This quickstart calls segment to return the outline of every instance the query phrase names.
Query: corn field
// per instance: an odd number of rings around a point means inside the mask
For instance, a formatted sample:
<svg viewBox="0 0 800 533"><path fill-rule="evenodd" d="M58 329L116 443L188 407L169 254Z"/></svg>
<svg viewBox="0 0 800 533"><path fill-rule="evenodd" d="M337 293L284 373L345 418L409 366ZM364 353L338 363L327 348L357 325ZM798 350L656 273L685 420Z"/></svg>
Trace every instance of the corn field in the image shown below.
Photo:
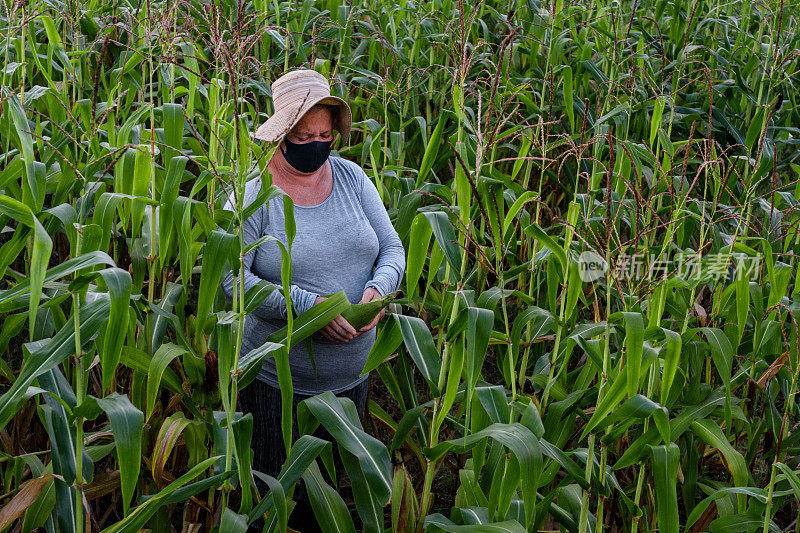
<svg viewBox="0 0 800 533"><path fill-rule="evenodd" d="M800 3L786 1L660 0L359 1L264 0L132 1L1 0L0 5L0 457L0 532L242 532L263 516L265 531L285 531L302 480L323 531L407 532L800 531L800 408L795 400L800 369L798 255L800 248ZM367 414L359 421L353 402L328 392L304 401L297 410L298 441L291 443L291 415L280 424L290 453L279 477L252 468L252 414L237 411L237 398L269 357L287 372L288 351L341 313L357 313L342 291L296 317L258 349L240 356L243 318L276 289L289 300L291 246L282 250L282 287L265 282L228 302L219 282L230 268L237 277L254 246L242 241L241 224L259 205L286 194L272 183L266 164L277 148L250 136L272 111L270 81L295 68L314 68L330 79L332 93L350 102L354 130L337 154L360 164L375 183L407 252L405 278L378 330L364 373L371 372ZM334 446L341 454L347 481L341 493L325 481ZM266 184L252 204L242 202L246 182L260 178ZM311 435L321 424L335 439L328 442Z"/></svg>

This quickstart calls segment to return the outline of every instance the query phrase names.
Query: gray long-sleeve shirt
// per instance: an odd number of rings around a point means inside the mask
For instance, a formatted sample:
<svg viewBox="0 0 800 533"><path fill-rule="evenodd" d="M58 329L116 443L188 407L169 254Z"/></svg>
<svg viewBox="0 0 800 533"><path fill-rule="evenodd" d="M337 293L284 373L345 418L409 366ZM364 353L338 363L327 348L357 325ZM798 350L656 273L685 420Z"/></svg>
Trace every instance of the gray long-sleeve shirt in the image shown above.
<svg viewBox="0 0 800 533"><path fill-rule="evenodd" d="M316 206L294 206L297 233L292 246L292 282L290 294L293 307L298 315L311 308L317 296L344 290L351 303L359 303L366 287L374 287L383 295L398 289L405 267L405 252L397 233L394 229L376 188L358 164L339 157L330 156L334 185L329 197ZM305 344L301 343L291 349L289 357L294 389L298 394L316 394L329 390L335 393L354 386L368 376L359 377L376 337L375 328L346 343L331 342L318 333L312 336L313 352L317 373L315 377ZM260 346L270 334L286 326L286 303L281 290L275 290L244 321L242 355ZM246 291L263 279L281 286L281 253L276 241L267 241L244 257L244 282ZM253 213L243 225L245 246L265 235L271 235L286 244L282 197L273 199ZM278 382L274 359L267 358L257 378L277 388ZM260 178L247 183L245 194L245 206L255 198L261 183ZM223 279L223 288L230 301L232 297L233 275L230 270ZM224 209L233 209L229 202Z"/></svg>

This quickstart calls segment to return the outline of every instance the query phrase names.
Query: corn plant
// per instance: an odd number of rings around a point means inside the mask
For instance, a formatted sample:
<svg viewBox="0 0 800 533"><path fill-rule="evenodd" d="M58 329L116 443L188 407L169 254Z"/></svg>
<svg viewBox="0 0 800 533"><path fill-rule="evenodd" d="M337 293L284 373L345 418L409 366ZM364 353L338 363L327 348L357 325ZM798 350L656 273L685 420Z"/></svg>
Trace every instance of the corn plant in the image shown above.
<svg viewBox="0 0 800 533"><path fill-rule="evenodd" d="M648 0L641 2L404 0L397 2L242 1L69 3L0 1L0 351L0 531L66 531L244 531L261 517L266 531L285 531L301 481L325 531L641 531L781 531L799 527L798 415L797 252L800 190L797 1ZM292 68L315 68L330 78L332 93L347 99L353 111L353 134L336 154L357 161L377 187L408 254L401 292L370 306L354 306L339 292L300 316L291 311L292 237L303 230L288 216L281 248L282 284L243 285L244 258L273 235L248 244L240 229L249 216L275 198L291 213L292 199L273 184L266 164L277 148L249 136L272 111L269 82ZM340 313L356 324L389 305L363 373L372 372L367 416L361 421L350 401L325 393L300 403L294 443L288 351ZM271 356L279 371L286 464L274 479L252 467L252 414L237 410L237 397ZM273 290L282 291L289 307L287 326L250 353L241 353L243 322ZM332 446L337 447L350 487L340 493L325 481L322 468L333 478ZM334 437L332 444L312 435L320 424Z"/></svg>

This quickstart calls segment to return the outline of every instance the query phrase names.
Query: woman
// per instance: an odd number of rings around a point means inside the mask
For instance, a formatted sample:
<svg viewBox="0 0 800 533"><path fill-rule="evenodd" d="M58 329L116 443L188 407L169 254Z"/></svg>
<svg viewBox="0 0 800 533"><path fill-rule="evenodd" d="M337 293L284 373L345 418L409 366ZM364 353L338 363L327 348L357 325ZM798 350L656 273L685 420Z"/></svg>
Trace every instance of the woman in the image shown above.
<svg viewBox="0 0 800 533"><path fill-rule="evenodd" d="M273 182L292 198L297 231L292 246L292 284L290 293L293 307L298 315L324 300L324 295L344 290L351 303L371 301L397 289L405 268L404 249L376 189L359 165L339 157L329 156L336 129L341 135L342 147L347 140L351 125L351 112L346 102L331 95L327 79L313 70L293 70L273 82L271 90L276 112L256 131L255 138L280 144L268 166ZM291 348L289 357L294 391L294 417L298 402L325 391L351 398L362 416L366 402L368 375L359 377L375 339L375 327L384 313L357 331L340 315L311 337L316 373L303 343ZM255 469L276 477L285 458L280 425L281 401L274 359L267 358L257 380L240 392L239 409L254 414L253 445ZM286 325L286 303L281 290L274 290L245 321L242 354L260 346L270 334ZM245 291L263 279L281 286L281 254L276 242L265 242L245 257L243 275ZM282 200L279 196L261 207L243 225L245 246L267 234L286 243ZM301 493L290 524L303 531L319 530L306 498ZM248 182L245 195L245 205L255 197L261 180ZM232 272L223 281L224 290L231 299L233 280ZM321 427L317 435L333 440ZM337 460L337 475L344 469Z"/></svg>

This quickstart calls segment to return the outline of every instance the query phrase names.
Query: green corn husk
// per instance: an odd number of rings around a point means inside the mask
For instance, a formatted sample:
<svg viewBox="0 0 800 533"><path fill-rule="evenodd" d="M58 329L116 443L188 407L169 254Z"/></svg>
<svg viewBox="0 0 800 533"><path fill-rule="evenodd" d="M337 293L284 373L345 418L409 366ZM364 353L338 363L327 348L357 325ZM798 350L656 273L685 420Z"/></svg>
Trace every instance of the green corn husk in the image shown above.
<svg viewBox="0 0 800 533"><path fill-rule="evenodd" d="M355 304L350 304L340 314L357 330L369 323L382 309L394 301L394 297L395 293L391 293L370 302ZM266 340L270 342L285 342L288 328L284 327L270 335ZM311 334L312 330L308 330L301 334L296 331L293 335L291 342L292 346L305 339ZM346 298L343 292L324 296L330 298L338 295L346 302Z"/></svg>
<svg viewBox="0 0 800 533"><path fill-rule="evenodd" d="M340 314L357 330L371 322L383 308L387 307L394 297L390 294L366 303L352 304Z"/></svg>

